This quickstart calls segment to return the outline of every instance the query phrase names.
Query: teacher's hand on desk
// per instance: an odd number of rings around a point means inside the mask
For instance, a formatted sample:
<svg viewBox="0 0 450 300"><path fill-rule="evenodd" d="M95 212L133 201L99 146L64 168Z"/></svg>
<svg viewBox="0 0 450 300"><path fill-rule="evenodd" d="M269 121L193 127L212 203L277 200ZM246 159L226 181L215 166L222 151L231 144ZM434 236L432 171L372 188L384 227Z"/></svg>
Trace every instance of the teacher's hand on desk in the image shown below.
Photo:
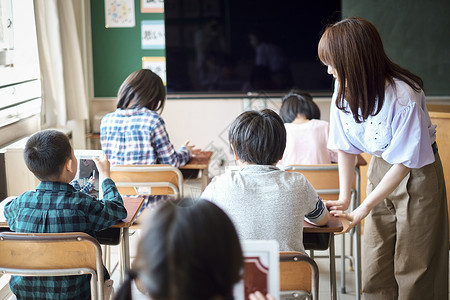
<svg viewBox="0 0 450 300"><path fill-rule="evenodd" d="M341 198L338 200L323 200L323 201L327 208L331 211L339 210L343 211L347 210L350 204L350 198L346 199L341 199Z"/></svg>
<svg viewBox="0 0 450 300"><path fill-rule="evenodd" d="M370 210L365 205L361 204L360 206L353 211L349 213L346 212L341 210L333 210L329 212L333 215L344 218L349 221L349 223L346 231L344 232L348 232L359 223L363 219L369 214Z"/></svg>

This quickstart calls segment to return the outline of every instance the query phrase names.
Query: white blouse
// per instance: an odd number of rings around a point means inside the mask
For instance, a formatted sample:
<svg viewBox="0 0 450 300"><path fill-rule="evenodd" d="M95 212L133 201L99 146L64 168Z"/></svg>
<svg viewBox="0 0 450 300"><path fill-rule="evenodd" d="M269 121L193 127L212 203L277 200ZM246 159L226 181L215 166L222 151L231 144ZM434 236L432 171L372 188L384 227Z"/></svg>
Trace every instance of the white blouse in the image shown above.
<svg viewBox="0 0 450 300"><path fill-rule="evenodd" d="M330 132L327 146L331 149L338 149L349 153L358 154L363 152L380 157L391 164L402 164L410 168L419 168L435 161L431 145L436 141L436 125L432 125L427 111L424 92L416 93L406 82L394 79L394 85L390 84L385 88L385 97L382 109L376 116L371 116L362 123L356 123L347 105L347 112L338 109L335 103L340 83L336 81L334 93L332 99L330 111Z"/></svg>

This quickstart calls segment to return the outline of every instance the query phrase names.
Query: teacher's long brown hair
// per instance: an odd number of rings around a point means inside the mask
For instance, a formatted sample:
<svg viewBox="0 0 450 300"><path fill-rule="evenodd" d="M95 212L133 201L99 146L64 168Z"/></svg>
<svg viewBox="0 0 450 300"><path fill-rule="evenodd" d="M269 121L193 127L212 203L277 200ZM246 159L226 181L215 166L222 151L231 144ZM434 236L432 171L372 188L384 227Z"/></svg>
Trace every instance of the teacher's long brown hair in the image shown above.
<svg viewBox="0 0 450 300"><path fill-rule="evenodd" d="M416 91L423 89L423 82L421 78L396 64L391 61L385 53L380 35L374 25L364 19L353 17L341 21L327 27L320 40L318 47L318 55L323 64L329 65L337 71L337 79L340 83L335 106L342 110L346 110L344 98L348 103L350 109L356 122L361 123L369 117L378 114L383 105L386 83L393 83L395 78L404 81Z"/></svg>

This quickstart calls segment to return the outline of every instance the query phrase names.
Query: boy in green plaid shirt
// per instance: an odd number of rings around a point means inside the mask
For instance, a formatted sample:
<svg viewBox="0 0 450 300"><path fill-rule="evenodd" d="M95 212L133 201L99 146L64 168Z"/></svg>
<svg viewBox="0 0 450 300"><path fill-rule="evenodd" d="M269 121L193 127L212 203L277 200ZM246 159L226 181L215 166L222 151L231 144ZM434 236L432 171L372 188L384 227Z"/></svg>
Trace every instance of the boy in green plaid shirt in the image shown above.
<svg viewBox="0 0 450 300"><path fill-rule="evenodd" d="M24 158L27 166L41 182L34 191L28 191L6 204L4 213L11 231L33 233L84 232L95 237L95 232L108 228L126 217L127 213L120 195L114 183L110 178L110 165L106 156L101 159L93 158L101 175L105 179L102 184L103 194L103 200L98 200L88 194L78 191L70 184L77 172L77 160L68 138L64 133L56 130L43 130L30 137L25 147ZM82 276L27 277L13 276L10 281L10 288L18 299L90 299L90 275L80 275ZM107 271L105 277L109 278Z"/></svg>

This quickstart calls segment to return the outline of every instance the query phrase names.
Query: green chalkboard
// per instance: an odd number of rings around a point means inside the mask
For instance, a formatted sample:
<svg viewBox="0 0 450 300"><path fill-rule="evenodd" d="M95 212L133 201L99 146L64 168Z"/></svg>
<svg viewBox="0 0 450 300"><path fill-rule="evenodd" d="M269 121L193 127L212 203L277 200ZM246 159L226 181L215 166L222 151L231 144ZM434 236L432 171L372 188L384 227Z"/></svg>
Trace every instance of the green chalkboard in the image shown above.
<svg viewBox="0 0 450 300"><path fill-rule="evenodd" d="M343 18L353 16L363 17L373 23L378 29L383 41L386 52L392 61L418 75L424 80L425 92L427 96L450 96L450 5L450 0L381 0L377 1L371 0L342 0Z"/></svg>
<svg viewBox="0 0 450 300"><path fill-rule="evenodd" d="M141 49L141 21L148 20L160 20L164 19L164 14L160 13L140 13L140 0L135 0L135 27L129 28L105 28L105 0L90 0L91 16L92 44L93 61L94 91L94 97L115 97L120 86L126 77L135 70L142 68L142 57L147 56L165 56L165 50L145 50Z"/></svg>

